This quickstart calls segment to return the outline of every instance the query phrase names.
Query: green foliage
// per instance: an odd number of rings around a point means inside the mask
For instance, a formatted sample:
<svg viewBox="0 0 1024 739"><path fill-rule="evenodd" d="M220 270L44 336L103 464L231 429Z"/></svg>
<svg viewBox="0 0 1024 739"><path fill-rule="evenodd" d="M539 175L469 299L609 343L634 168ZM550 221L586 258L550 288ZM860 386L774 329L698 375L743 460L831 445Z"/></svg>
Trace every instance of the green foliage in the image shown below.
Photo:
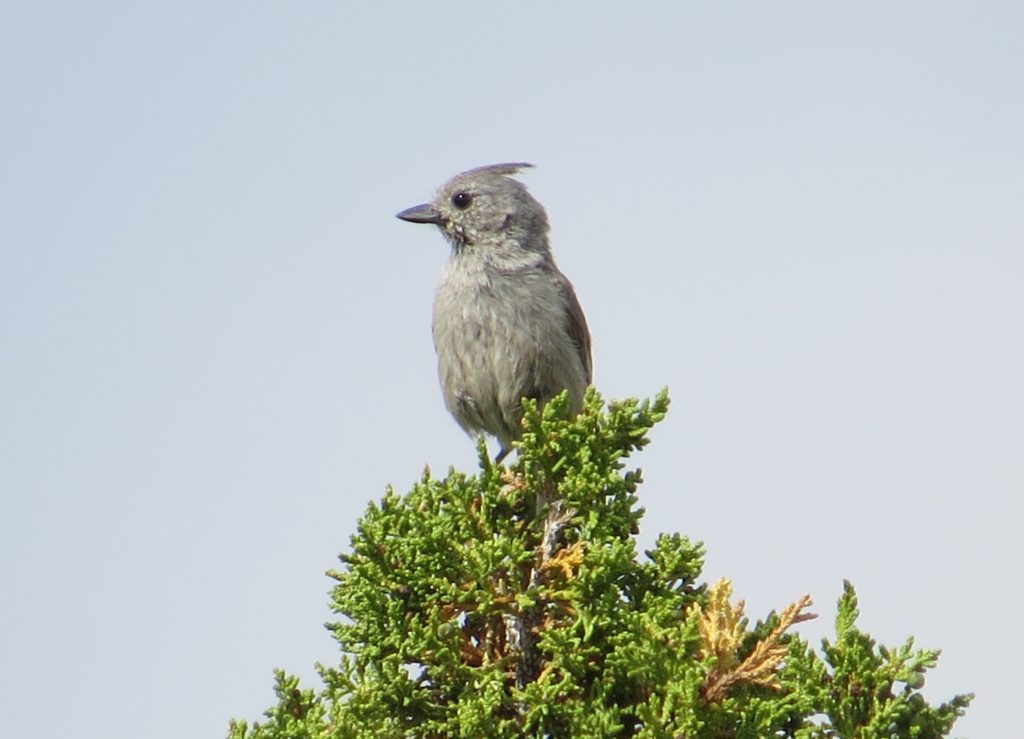
<svg viewBox="0 0 1024 739"><path fill-rule="evenodd" d="M268 710L263 723L231 722L230 739L334 739L365 737L730 737L757 739L768 737L944 737L971 698L963 695L933 709L919 693L923 672L935 664L937 651L912 651L912 641L889 651L856 629L857 601L849 584L840 600L835 642L824 642L821 657L786 629L813 615L804 613L808 598L750 628L739 606L729 605L729 583L699 584L704 547L677 534L659 536L654 548L638 556L635 538L643 511L637 504L640 469L625 470L624 460L647 443L647 432L666 415L669 400L664 391L651 401L604 402L591 390L581 415L568 420L564 395L540 411L526 403L523 434L515 464L507 468L491 463L481 442L479 473L471 477L453 470L442 480L426 472L406 496L389 489L381 501L370 505L337 569L330 601L338 620L328 625L342 650L337 666L318 666L324 684L317 690L300 688L297 678L276 672L277 704Z"/></svg>
<svg viewBox="0 0 1024 739"><path fill-rule="evenodd" d="M874 640L854 626L859 612L855 592L850 582L844 582L844 592L838 603L835 641L823 640L824 661L794 639L790 659L782 673L787 689L810 699L816 711L829 717L828 724L818 729L809 728L795 737L841 736L862 739L891 739L909 737L928 739L946 736L973 696L957 696L935 708L928 706L919 690L924 684L924 672L937 664L938 650L913 650L913 637L895 649L877 646Z"/></svg>

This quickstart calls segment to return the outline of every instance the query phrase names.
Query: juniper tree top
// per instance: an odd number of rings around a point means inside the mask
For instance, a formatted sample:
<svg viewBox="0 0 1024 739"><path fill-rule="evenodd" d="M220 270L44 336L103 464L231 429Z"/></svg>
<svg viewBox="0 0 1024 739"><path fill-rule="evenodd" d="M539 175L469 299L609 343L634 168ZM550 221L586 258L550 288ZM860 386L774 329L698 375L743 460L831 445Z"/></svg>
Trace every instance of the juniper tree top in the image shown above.
<svg viewBox="0 0 1024 739"><path fill-rule="evenodd" d="M277 671L277 700L261 723L232 722L231 739L379 737L735 737L744 739L842 737L861 739L946 736L972 696L959 696L934 707L919 693L925 671L936 664L937 651L914 649L912 638L896 648L881 647L856 627L857 600L849 583L840 597L834 635L815 652L792 628L812 616L808 595L751 625L725 579L710 585L700 580L704 548L677 533L660 534L651 550L639 553L635 540L643 513L636 496L641 471L625 468L625 460L647 443L647 433L669 407L665 392L649 402L613 402L605 408L596 392L589 391L581 415L570 421L564 393L540 412L527 402L518 458L510 468L490 462L481 444L479 473L469 476L452 470L441 480L426 472L405 496L390 490L368 509L332 577L331 605L338 618L329 624L341 651L336 663L319 667L323 685L303 689L296 678Z"/></svg>

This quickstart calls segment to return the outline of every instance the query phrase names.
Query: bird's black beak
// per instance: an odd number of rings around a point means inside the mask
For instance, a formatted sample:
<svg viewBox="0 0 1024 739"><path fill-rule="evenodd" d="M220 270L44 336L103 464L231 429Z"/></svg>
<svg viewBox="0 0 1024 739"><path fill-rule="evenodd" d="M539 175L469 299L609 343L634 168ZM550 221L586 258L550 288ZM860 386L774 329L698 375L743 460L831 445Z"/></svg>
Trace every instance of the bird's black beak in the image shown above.
<svg viewBox="0 0 1024 739"><path fill-rule="evenodd" d="M396 217L402 220L414 223L422 223L439 225L443 222L441 216L433 206L429 204L421 204L406 209L397 214Z"/></svg>

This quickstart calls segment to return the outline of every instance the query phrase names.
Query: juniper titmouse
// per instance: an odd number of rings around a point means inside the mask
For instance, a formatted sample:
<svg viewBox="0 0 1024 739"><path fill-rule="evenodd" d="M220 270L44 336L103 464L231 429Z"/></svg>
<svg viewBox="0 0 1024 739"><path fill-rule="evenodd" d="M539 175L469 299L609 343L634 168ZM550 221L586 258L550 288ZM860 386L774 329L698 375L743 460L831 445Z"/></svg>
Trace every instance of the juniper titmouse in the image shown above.
<svg viewBox="0 0 1024 739"><path fill-rule="evenodd" d="M521 398L533 398L542 404L566 388L574 414L581 410L584 391L592 378L590 338L585 318L570 282L556 267L547 239L548 225L545 210L512 175L530 164L508 163L481 167L459 174L441 186L432 202L404 210L396 216L408 222L437 224L453 249L436 290L433 312L433 335L445 405L466 432L485 432L496 437L502 446L496 461L503 459L520 432Z"/></svg>

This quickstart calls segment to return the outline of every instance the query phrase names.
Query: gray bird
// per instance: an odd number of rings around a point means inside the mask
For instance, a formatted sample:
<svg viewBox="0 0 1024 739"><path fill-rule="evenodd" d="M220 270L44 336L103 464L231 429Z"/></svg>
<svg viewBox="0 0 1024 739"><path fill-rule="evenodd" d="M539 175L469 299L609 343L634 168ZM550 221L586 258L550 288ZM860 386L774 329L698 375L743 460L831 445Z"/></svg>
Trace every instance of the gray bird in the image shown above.
<svg viewBox="0 0 1024 739"><path fill-rule="evenodd" d="M584 392L592 378L591 343L585 317L569 280L557 269L549 247L547 214L522 183L508 177L531 164L505 163L476 168L457 175L439 188L432 202L411 207L396 215L405 222L436 224L453 247L437 288L433 310L433 336L445 405L462 428L470 433L484 432L497 438L501 448L495 460L501 462L520 433L521 399L530 397L542 404L566 388L573 413L581 411Z"/></svg>

